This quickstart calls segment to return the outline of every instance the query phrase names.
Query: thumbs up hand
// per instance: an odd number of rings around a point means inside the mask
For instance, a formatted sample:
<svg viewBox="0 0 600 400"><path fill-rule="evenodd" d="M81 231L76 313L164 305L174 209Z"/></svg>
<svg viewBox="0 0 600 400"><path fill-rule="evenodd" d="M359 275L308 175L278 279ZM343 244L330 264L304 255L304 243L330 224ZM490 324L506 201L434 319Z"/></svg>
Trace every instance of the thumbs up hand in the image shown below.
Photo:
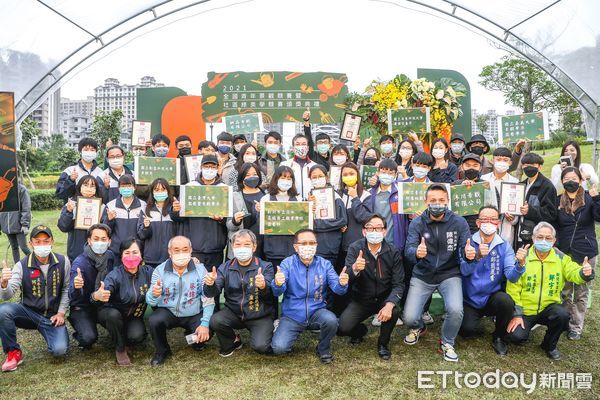
<svg viewBox="0 0 600 400"><path fill-rule="evenodd" d="M172 206L173 211L178 212L180 212L181 208L181 205L179 201L176 197L173 197Z"/></svg>
<svg viewBox="0 0 600 400"><path fill-rule="evenodd" d="M94 291L93 298L97 301L104 302L108 302L110 298L111 293L109 290L105 290L104 282L102 281L101 280L99 289L95 292Z"/></svg>
<svg viewBox="0 0 600 400"><path fill-rule="evenodd" d="M216 268L214 265L211 272L205 275L204 280L204 284L208 286L213 286L217 278L217 273Z"/></svg>
<svg viewBox="0 0 600 400"><path fill-rule="evenodd" d="M347 267L344 266L344 267L341 272L339 278L339 284L342 286L347 286L349 281L349 276L346 271L347 271Z"/></svg>
<svg viewBox="0 0 600 400"><path fill-rule="evenodd" d="M520 266L525 266L526 260L526 259L530 245L531 244L529 244L524 247L518 249L516 254L516 258Z"/></svg>
<svg viewBox="0 0 600 400"><path fill-rule="evenodd" d="M256 287L262 290L263 289L266 287L266 283L264 277L264 276L262 273L262 268L259 267L257 273L255 277L255 283Z"/></svg>
<svg viewBox="0 0 600 400"><path fill-rule="evenodd" d="M582 269L583 275L587 277L591 276L593 272L592 267L588 260L588 259L587 255L584 260L582 265Z"/></svg>
<svg viewBox="0 0 600 400"><path fill-rule="evenodd" d="M157 280L154 286L153 284L152 291L152 296L156 298L160 297L162 293L162 288L160 279L157 279Z"/></svg>
<svg viewBox="0 0 600 400"><path fill-rule="evenodd" d="M422 238L420 243L418 247L417 248L416 256L421 259L426 257L427 255L427 247L425 242L425 238Z"/></svg>
<svg viewBox="0 0 600 400"><path fill-rule="evenodd" d="M103 182L106 189L110 188L110 177L106 172L103 177Z"/></svg>
<svg viewBox="0 0 600 400"><path fill-rule="evenodd" d="M366 261L364 257L363 256L363 252L361 249L355 262L352 267L354 273L357 274L364 270L366 265Z"/></svg>
<svg viewBox="0 0 600 400"><path fill-rule="evenodd" d="M0 283L2 288L6 288L10 279L11 279L12 275L12 270L7 264L6 260L3 260L2 265L3 266L2 271L2 276L1 281Z"/></svg>
<svg viewBox="0 0 600 400"><path fill-rule="evenodd" d="M276 285L280 287L281 286L285 283L285 276L281 271L281 270L279 266L277 266L275 277L275 281Z"/></svg>
<svg viewBox="0 0 600 400"><path fill-rule="evenodd" d="M489 245L485 243L481 243L479 247L479 253L482 257L486 257L489 253Z"/></svg>
<svg viewBox="0 0 600 400"><path fill-rule="evenodd" d="M77 274L75 278L73 283L75 289L79 289L83 288L84 284L84 281L80 268L77 268Z"/></svg>
<svg viewBox="0 0 600 400"><path fill-rule="evenodd" d="M471 245L470 238L468 238L466 243L465 250L465 255L467 259L471 261L475 259L476 255L476 251L474 247Z"/></svg>

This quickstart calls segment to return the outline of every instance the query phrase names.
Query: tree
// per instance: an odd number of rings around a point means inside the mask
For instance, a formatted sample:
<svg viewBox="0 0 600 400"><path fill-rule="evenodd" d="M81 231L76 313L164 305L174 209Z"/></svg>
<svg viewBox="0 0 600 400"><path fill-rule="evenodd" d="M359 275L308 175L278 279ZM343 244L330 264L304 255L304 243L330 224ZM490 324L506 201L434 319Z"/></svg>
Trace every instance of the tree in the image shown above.
<svg viewBox="0 0 600 400"><path fill-rule="evenodd" d="M46 151L50 160L46 168L47 171L62 171L67 167L76 163L79 158L78 152L67 146L67 142L62 134L53 134L47 142L43 145L43 150Z"/></svg>
<svg viewBox="0 0 600 400"><path fill-rule="evenodd" d="M17 151L18 171L19 169L20 180L23 180L23 174L28 178L30 189L35 189L35 186L29 174L28 167L28 155L32 150L31 141L40 134L41 130L33 119L29 116L20 124L21 136L21 142L19 150Z"/></svg>
<svg viewBox="0 0 600 400"><path fill-rule="evenodd" d="M488 120L488 116L485 114L481 114L476 117L476 121L475 121L477 129L483 134L488 130L489 125Z"/></svg>
<svg viewBox="0 0 600 400"><path fill-rule="evenodd" d="M99 150L105 150L105 143L110 139L113 143L118 144L120 140L120 136L122 129L122 125L123 113L119 108L109 113L101 111L96 112L91 128L91 137L97 141L99 146Z"/></svg>

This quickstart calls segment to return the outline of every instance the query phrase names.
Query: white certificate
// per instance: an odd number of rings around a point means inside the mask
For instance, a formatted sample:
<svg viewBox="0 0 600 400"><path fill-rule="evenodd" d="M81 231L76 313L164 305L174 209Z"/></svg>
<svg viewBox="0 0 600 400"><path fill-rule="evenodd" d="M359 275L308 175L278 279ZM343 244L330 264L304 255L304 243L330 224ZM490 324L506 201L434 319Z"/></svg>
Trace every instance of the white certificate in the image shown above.
<svg viewBox="0 0 600 400"><path fill-rule="evenodd" d="M151 122L145 121L134 120L132 130L132 146L146 146L146 143L151 140Z"/></svg>
<svg viewBox="0 0 600 400"><path fill-rule="evenodd" d="M526 183L517 183L501 182L500 201L500 214L508 213L514 215L522 215L520 209L524 204L525 199Z"/></svg>

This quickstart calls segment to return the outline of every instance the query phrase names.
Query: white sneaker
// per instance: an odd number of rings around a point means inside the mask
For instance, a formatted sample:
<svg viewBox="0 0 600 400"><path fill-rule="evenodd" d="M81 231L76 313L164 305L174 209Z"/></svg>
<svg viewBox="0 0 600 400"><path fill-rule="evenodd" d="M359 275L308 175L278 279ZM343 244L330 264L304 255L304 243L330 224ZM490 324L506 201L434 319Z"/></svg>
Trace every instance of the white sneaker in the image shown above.
<svg viewBox="0 0 600 400"><path fill-rule="evenodd" d="M434 319L433 318L428 311L427 311L422 314L422 319L423 321L426 325L430 325L434 323Z"/></svg>
<svg viewBox="0 0 600 400"><path fill-rule="evenodd" d="M410 329L408 334L407 334L403 340L405 344L410 345L415 345L418 341L421 335L422 336L426 331L426 327L424 326L423 328L419 329Z"/></svg>
<svg viewBox="0 0 600 400"><path fill-rule="evenodd" d="M402 322L401 318L398 318L398 319L395 325L398 326L402 326L403 324L403 320Z"/></svg>
<svg viewBox="0 0 600 400"><path fill-rule="evenodd" d="M443 354L443 358L445 361L456 362L457 362L459 358L455 351L453 346L449 344L441 343L440 344L440 349L439 351Z"/></svg>
<svg viewBox="0 0 600 400"><path fill-rule="evenodd" d="M378 327L381 326L381 322L378 318L376 314L373 318L372 323L371 321L372 326Z"/></svg>

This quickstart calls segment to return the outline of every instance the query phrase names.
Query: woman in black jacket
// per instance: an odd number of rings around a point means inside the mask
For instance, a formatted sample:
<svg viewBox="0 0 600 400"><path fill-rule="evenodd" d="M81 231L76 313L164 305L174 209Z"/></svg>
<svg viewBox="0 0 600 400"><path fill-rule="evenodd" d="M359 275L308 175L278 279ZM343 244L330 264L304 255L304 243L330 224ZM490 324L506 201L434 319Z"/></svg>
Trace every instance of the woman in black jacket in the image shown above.
<svg viewBox="0 0 600 400"><path fill-rule="evenodd" d="M147 305L145 299L146 294L151 284L153 268L144 264L141 255L141 244L136 238L132 237L121 242L120 249L122 265L112 270L101 283L99 289L93 293L91 297L94 302L105 303L98 312L98 322L108 330L116 347L116 359L119 366L131 366L131 358L130 346L143 342L147 334L143 319Z"/></svg>
<svg viewBox="0 0 600 400"><path fill-rule="evenodd" d="M573 167L566 167L561 174L561 182L565 192L558 198L557 239L557 247L572 258L575 262L582 264L587 257L590 264L595 267L598 251L598 245L595 230L595 222L600 222L600 196L596 188L592 187L588 193L581 185L583 181L580 169ZM587 283L581 285L567 282L563 290L563 298L571 316L569 326L568 339L577 340L581 337L588 300L589 290Z"/></svg>

